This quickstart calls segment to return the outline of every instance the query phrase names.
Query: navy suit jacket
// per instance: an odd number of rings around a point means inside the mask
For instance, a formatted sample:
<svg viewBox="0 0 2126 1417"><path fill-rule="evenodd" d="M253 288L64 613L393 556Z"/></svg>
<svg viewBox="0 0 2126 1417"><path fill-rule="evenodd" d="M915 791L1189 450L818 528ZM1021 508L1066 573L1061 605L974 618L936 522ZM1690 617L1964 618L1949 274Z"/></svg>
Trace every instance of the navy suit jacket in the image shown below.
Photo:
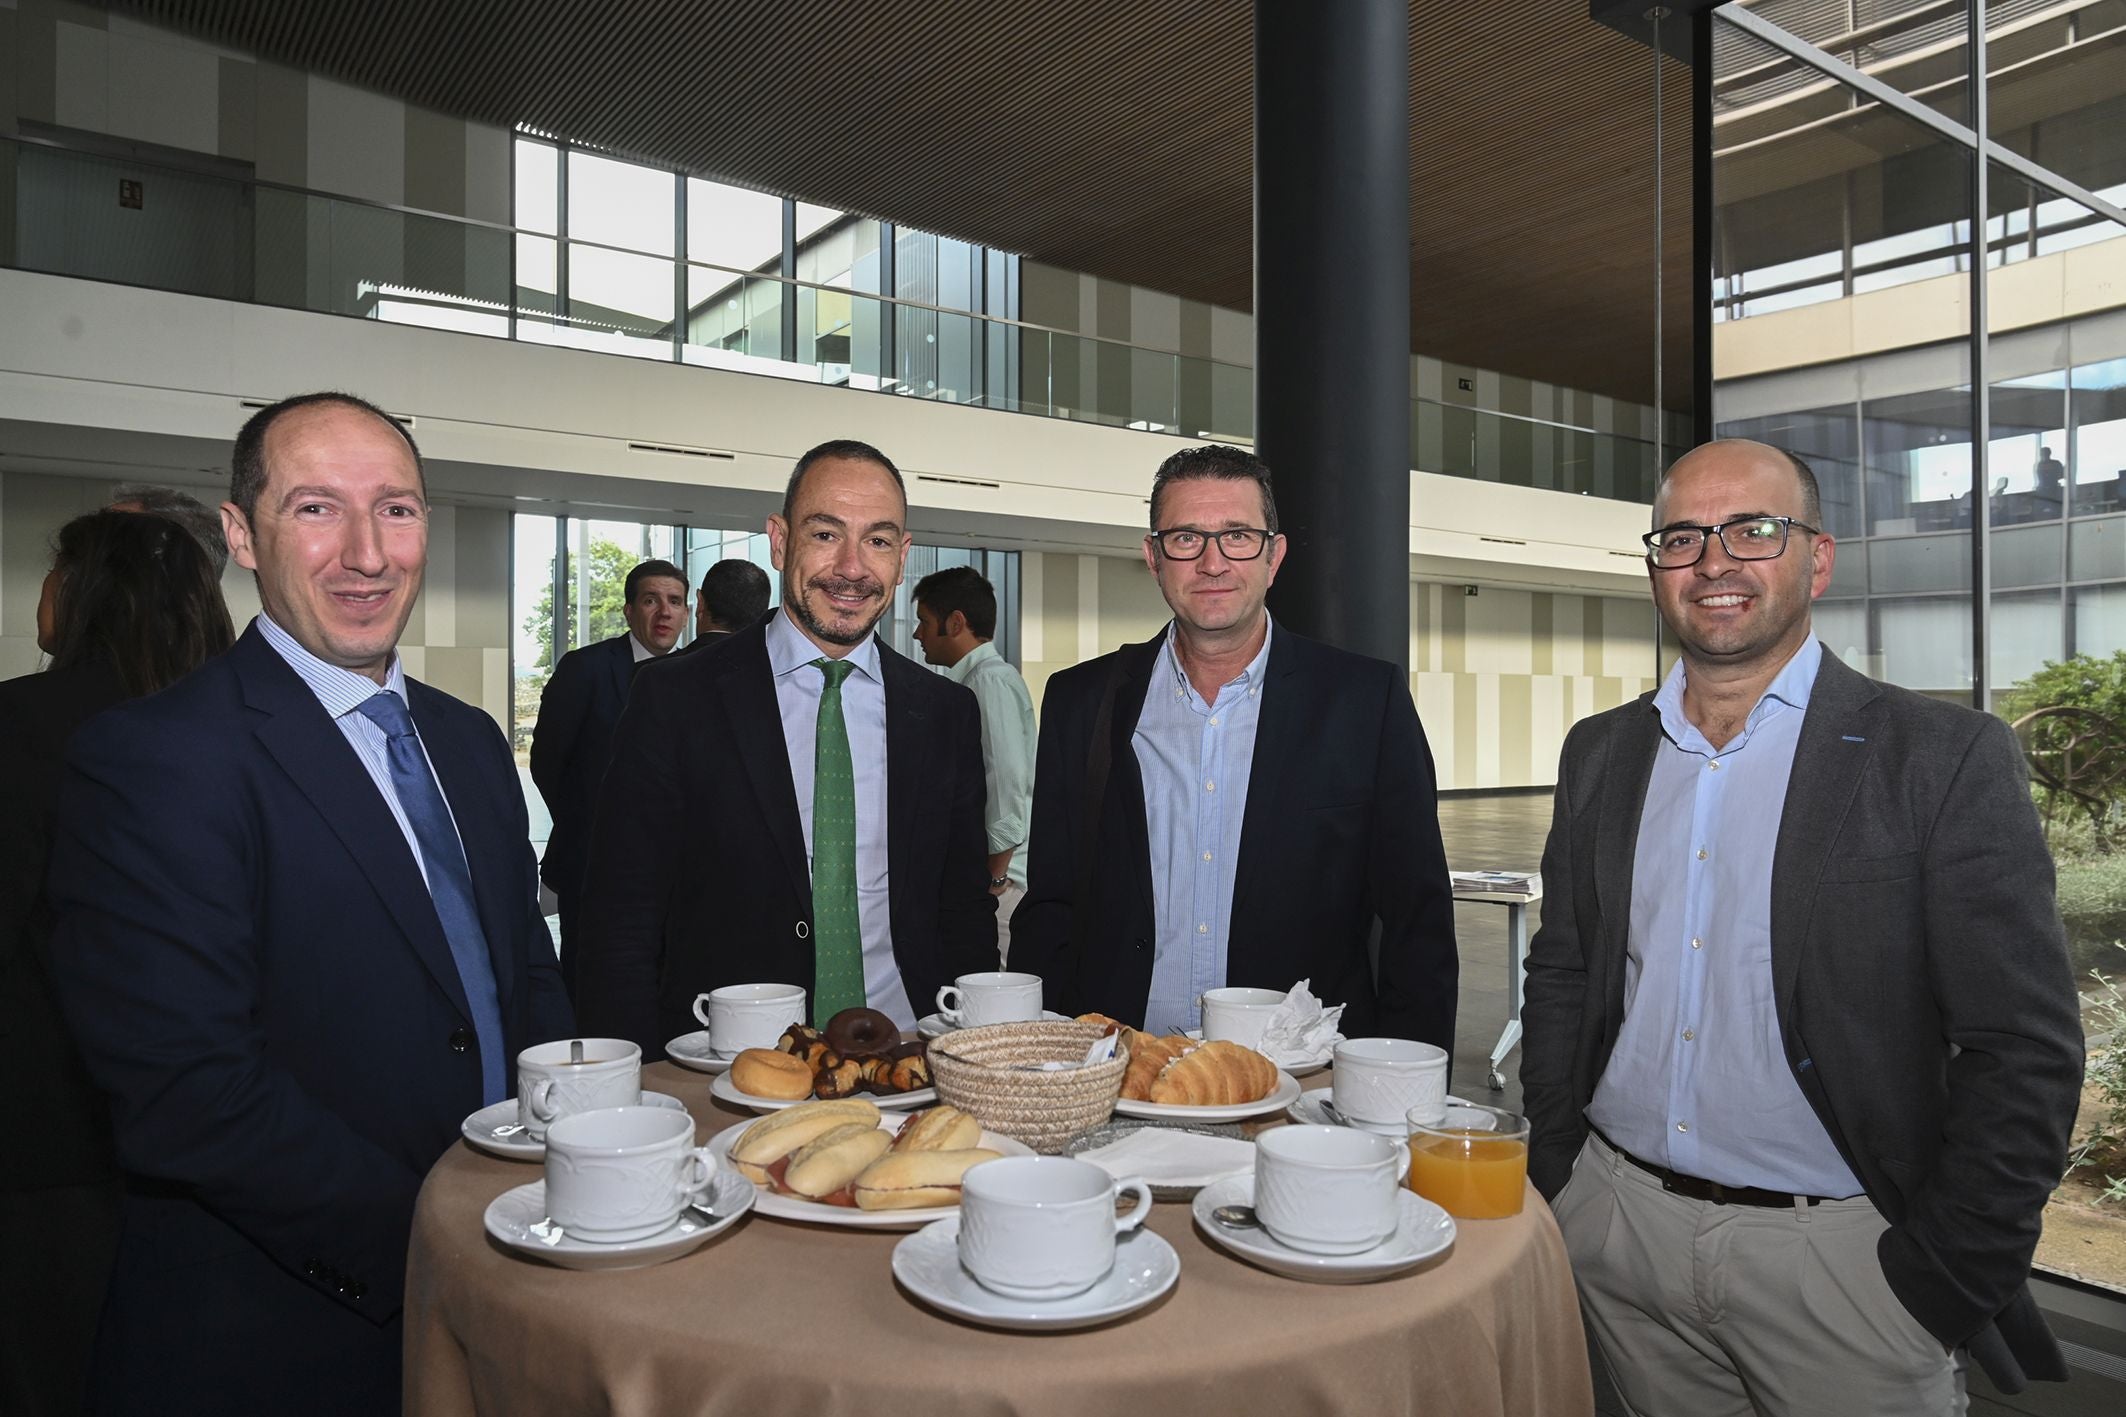
<svg viewBox="0 0 2126 1417"><path fill-rule="evenodd" d="M82 727L70 746L50 865L56 982L93 1077L111 1099L119 1160L127 1175L125 1226L99 1344L96 1405L114 1411L363 1411L397 1407L400 1304L411 1216L421 1180L481 1100L480 1054L457 970L413 853L360 760L310 690L252 626L230 651L163 693L119 706ZM485 714L409 678L410 710L459 828L492 961L509 1051L572 1032L570 1014L538 903L525 809L505 740Z"/></svg>
<svg viewBox="0 0 2126 1417"><path fill-rule="evenodd" d="M634 668L630 634L624 634L565 653L545 686L530 753L530 771L552 818L552 828L541 869L542 877L558 896L568 898L580 891L589 855L589 841L597 790L611 756L613 734L627 702Z"/></svg>

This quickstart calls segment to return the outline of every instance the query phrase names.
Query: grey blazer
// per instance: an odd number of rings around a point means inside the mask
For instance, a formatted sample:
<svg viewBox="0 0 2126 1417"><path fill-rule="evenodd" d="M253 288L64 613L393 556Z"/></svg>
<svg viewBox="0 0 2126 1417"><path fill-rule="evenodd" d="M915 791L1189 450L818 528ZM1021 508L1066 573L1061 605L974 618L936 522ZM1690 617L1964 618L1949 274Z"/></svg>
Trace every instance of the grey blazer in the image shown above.
<svg viewBox="0 0 2126 1417"><path fill-rule="evenodd" d="M2082 1074L2082 1031L2048 855L2013 735L1999 719L1864 678L1825 650L1796 752L1773 862L1771 948L1775 1006L1790 1068L1833 1141L1889 1224L1878 1253L1893 1293L1944 1344L1966 1345L1999 1387L2013 1393L2030 1377L2064 1380L2064 1361L2025 1284L2045 1201L2063 1172ZM1531 1177L1547 1197L1562 1190L1587 1129L1584 1114L1619 1033L1638 825L1661 731L1651 694L1577 724L1565 742L1542 870L1549 892L1527 965L1522 1084L1532 1128Z"/></svg>

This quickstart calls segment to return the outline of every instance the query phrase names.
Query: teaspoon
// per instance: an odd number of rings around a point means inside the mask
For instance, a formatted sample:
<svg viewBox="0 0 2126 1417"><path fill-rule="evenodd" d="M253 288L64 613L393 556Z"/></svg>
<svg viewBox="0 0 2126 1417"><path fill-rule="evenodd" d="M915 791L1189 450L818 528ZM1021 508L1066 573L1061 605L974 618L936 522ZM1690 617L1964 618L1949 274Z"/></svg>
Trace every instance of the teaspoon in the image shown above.
<svg viewBox="0 0 2126 1417"><path fill-rule="evenodd" d="M1235 1229L1247 1229L1260 1228L1260 1222L1254 1207L1245 1205L1221 1205L1213 1208L1210 1213L1214 1221L1224 1227Z"/></svg>

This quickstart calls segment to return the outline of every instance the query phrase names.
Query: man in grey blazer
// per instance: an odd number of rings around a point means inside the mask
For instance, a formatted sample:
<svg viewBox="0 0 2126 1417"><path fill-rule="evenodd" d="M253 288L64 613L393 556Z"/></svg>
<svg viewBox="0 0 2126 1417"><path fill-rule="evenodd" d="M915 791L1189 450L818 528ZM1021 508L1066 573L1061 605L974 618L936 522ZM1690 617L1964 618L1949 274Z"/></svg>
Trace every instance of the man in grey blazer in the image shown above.
<svg viewBox="0 0 2126 1417"><path fill-rule="evenodd" d="M1591 1329L1630 1408L1638 1413L1961 1413L1967 1357L2006 1391L2067 1374L2025 1282L2045 1200L2062 1173L2081 1080L2082 1033L2047 854L2013 736L1999 719L1866 679L1827 654L1810 633L1810 603L1829 585L1836 549L1821 527L1815 478L1798 458L1762 444L1729 440L1679 459L1662 483L1647 544L1654 600L1682 655L1658 692L1577 724L1565 743L1543 873L1551 892L1528 964L1522 1080L1532 1130L1530 1177L1556 1208Z"/></svg>

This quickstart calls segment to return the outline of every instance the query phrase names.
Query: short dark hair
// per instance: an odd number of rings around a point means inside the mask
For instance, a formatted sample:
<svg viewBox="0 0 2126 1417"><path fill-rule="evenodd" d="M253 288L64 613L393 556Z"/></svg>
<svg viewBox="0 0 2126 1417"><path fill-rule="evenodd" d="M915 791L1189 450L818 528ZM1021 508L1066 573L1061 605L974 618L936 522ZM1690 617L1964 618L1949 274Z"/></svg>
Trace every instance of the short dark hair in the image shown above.
<svg viewBox="0 0 2126 1417"><path fill-rule="evenodd" d="M787 483L782 515L786 524L794 519L795 502L805 475L816 462L829 458L869 461L883 468L891 477L901 494L905 507L907 499L905 481L900 471L886 455L870 444L854 439L833 439L811 448L799 458Z"/></svg>
<svg viewBox="0 0 2126 1417"><path fill-rule="evenodd" d="M735 631L758 621L767 612L771 594L770 580L762 568L745 559L731 558L716 562L704 573L699 588L701 603L711 624L721 629Z"/></svg>
<svg viewBox="0 0 2126 1417"><path fill-rule="evenodd" d="M404 440L413 458L425 498L425 470L417 444L405 424L372 403L345 392L321 391L288 397L255 412L238 433L232 455L232 473L229 499L243 514L248 523L254 519L257 502L269 478L262 451L271 426L284 415L318 405L337 404L365 412L381 420Z"/></svg>
<svg viewBox="0 0 2126 1417"><path fill-rule="evenodd" d="M154 484L126 483L114 489L107 507L116 510L123 504L137 504L143 512L165 517L176 522L192 535L209 557L214 575L218 579L225 569L229 554L219 515L197 499L177 489Z"/></svg>
<svg viewBox="0 0 2126 1417"><path fill-rule="evenodd" d="M994 638L997 615L997 603L994 589L990 582L971 566L956 566L939 570L923 577L914 587L912 595L918 606L928 609L941 627L955 611L964 615L968 628L976 636L985 640Z"/></svg>
<svg viewBox="0 0 2126 1417"><path fill-rule="evenodd" d="M640 563L628 572L624 582L624 602L632 604L640 581L651 578L666 578L676 580L684 591L687 581L685 573L677 566L666 560L652 559Z"/></svg>
<svg viewBox="0 0 2126 1417"><path fill-rule="evenodd" d="M1262 460L1246 450L1229 445L1209 444L1183 450L1167 458L1155 472L1150 501L1150 526L1153 531L1160 530L1160 510L1165 489L1172 482L1200 479L1251 480L1259 487L1263 508L1264 528L1274 535L1278 533L1279 526L1270 470Z"/></svg>
<svg viewBox="0 0 2126 1417"><path fill-rule="evenodd" d="M187 529L165 516L106 510L74 518L57 533L53 566L58 575L53 611L52 671L100 661L116 672L128 696L146 695L167 686L232 645L233 628L207 553Z"/></svg>

